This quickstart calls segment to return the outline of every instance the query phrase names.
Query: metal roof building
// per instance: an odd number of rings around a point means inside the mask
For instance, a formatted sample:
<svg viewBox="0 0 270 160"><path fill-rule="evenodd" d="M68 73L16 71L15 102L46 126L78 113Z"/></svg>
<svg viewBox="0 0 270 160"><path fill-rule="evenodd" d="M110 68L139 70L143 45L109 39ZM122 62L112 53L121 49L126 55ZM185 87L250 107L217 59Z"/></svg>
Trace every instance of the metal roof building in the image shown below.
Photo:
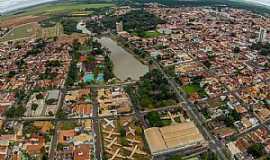
<svg viewBox="0 0 270 160"><path fill-rule="evenodd" d="M202 135L194 124L193 122L183 122L185 123L181 123L163 127L160 128L156 127L149 128L144 131L146 140L148 144L150 151L153 156L167 154L185 149L196 146L200 146L200 145L204 146L208 144L207 143Z"/></svg>

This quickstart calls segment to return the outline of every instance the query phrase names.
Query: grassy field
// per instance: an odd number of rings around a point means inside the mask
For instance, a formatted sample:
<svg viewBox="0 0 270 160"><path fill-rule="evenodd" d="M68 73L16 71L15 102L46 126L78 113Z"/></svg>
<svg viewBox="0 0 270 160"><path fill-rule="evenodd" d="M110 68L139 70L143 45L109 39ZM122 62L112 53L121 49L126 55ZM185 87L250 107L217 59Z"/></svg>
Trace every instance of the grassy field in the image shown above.
<svg viewBox="0 0 270 160"><path fill-rule="evenodd" d="M207 93L203 90L205 89L201 88L199 84L190 84L185 86L184 85L183 90L184 90L186 94L190 95L196 92L202 97L206 97L207 95Z"/></svg>
<svg viewBox="0 0 270 160"><path fill-rule="evenodd" d="M48 27L44 28L40 27L38 32L37 35L38 38L48 38L55 37L59 36L63 34L63 28L61 24L59 23L56 24L56 25L52 27Z"/></svg>
<svg viewBox="0 0 270 160"><path fill-rule="evenodd" d="M160 36L160 33L156 31L147 31L143 32L143 34L144 36L142 37L147 38L152 38Z"/></svg>
<svg viewBox="0 0 270 160"><path fill-rule="evenodd" d="M156 31L145 31L143 32L134 32L130 34L132 34L140 37L147 38L152 38L157 37L161 35L162 34Z"/></svg>
<svg viewBox="0 0 270 160"><path fill-rule="evenodd" d="M35 38L49 38L59 36L62 34L63 34L63 28L61 24L59 23L52 27L43 28L41 27L36 23L30 23L28 24L19 26L10 31L9 33L2 38L0 38L0 42L3 42L15 40L27 39L32 37Z"/></svg>
<svg viewBox="0 0 270 160"><path fill-rule="evenodd" d="M15 28L6 35L4 37L0 38L0 42L8 41L18 39L22 39L31 37L36 31L36 25L35 25L31 23L32 24L28 24L20 26L16 28Z"/></svg>
<svg viewBox="0 0 270 160"><path fill-rule="evenodd" d="M31 16L45 17L50 16L61 14L65 14L66 13L71 15L75 13L75 15L79 13L78 17L80 14L84 14L83 15L91 13L91 11L85 11L85 9L96 9L98 8L111 7L115 5L112 3L91 3L93 4L86 3L66 2L62 2L60 3L52 3L44 4L27 8L8 13L7 15L0 16L0 25L2 20L2 22L3 22L12 18L16 18L20 17Z"/></svg>
<svg viewBox="0 0 270 160"><path fill-rule="evenodd" d="M39 15L37 16L44 15L51 15L63 13L69 13L74 12L81 11L85 9L92 9L97 8L110 7L114 5L110 3L86 4L80 3L65 2L67 3L55 3L42 5L22 10L20 14L18 14L23 16L30 15Z"/></svg>

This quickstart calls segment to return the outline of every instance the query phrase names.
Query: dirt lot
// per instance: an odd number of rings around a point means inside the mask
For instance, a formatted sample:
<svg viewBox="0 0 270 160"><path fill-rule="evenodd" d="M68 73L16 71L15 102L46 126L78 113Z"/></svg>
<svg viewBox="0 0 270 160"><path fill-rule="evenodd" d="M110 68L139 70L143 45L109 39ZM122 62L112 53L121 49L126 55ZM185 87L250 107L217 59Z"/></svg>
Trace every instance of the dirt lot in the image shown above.
<svg viewBox="0 0 270 160"><path fill-rule="evenodd" d="M47 18L46 16L29 16L17 17L13 16L15 17L9 17L11 18L2 21L1 19L0 23L0 27L7 27L11 28L21 25L34 22L38 22Z"/></svg>

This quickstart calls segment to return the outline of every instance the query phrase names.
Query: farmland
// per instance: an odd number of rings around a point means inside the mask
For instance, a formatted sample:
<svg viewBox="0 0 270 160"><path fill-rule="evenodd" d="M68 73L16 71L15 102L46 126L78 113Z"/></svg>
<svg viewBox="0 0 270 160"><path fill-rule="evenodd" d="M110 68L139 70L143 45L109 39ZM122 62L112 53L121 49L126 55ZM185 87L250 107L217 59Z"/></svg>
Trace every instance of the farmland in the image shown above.
<svg viewBox="0 0 270 160"><path fill-rule="evenodd" d="M55 26L51 27L43 28L38 25L40 24L34 23L29 23L27 24L21 25L14 28L8 33L4 37L0 38L0 42L4 42L13 40L17 40L33 38L49 38L59 36L63 33L63 28L61 24L56 24Z"/></svg>
<svg viewBox="0 0 270 160"><path fill-rule="evenodd" d="M58 14L69 13L76 11L78 11L88 9L93 9L97 8L110 7L114 5L110 3L109 3L87 4L89 3L78 3L66 2L64 3L53 3L42 5L41 5L34 7L21 10L16 12L18 14L15 16L21 16L36 15L40 16L42 15L46 15L46 16Z"/></svg>

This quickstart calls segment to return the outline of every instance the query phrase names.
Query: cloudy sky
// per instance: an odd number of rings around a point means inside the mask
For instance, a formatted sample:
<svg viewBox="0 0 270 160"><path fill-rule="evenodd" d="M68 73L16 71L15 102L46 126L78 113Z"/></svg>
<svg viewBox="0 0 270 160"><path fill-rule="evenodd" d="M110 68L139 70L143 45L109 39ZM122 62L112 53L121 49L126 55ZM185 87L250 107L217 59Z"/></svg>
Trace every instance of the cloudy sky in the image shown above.
<svg viewBox="0 0 270 160"><path fill-rule="evenodd" d="M54 1L56 0L0 0L0 13L2 13L8 11L15 10L19 8L27 7L29 6L38 4L46 2ZM270 0L234 0L237 1L242 1L255 2L270 6Z"/></svg>
<svg viewBox="0 0 270 160"><path fill-rule="evenodd" d="M252 2L256 2L262 4L270 6L270 0L244 0L247 1ZM242 0L238 0L240 1Z"/></svg>
<svg viewBox="0 0 270 160"><path fill-rule="evenodd" d="M16 9L30 6L35 5L46 2L55 1L53 0L0 0L0 13L6 12L7 11L16 10Z"/></svg>

